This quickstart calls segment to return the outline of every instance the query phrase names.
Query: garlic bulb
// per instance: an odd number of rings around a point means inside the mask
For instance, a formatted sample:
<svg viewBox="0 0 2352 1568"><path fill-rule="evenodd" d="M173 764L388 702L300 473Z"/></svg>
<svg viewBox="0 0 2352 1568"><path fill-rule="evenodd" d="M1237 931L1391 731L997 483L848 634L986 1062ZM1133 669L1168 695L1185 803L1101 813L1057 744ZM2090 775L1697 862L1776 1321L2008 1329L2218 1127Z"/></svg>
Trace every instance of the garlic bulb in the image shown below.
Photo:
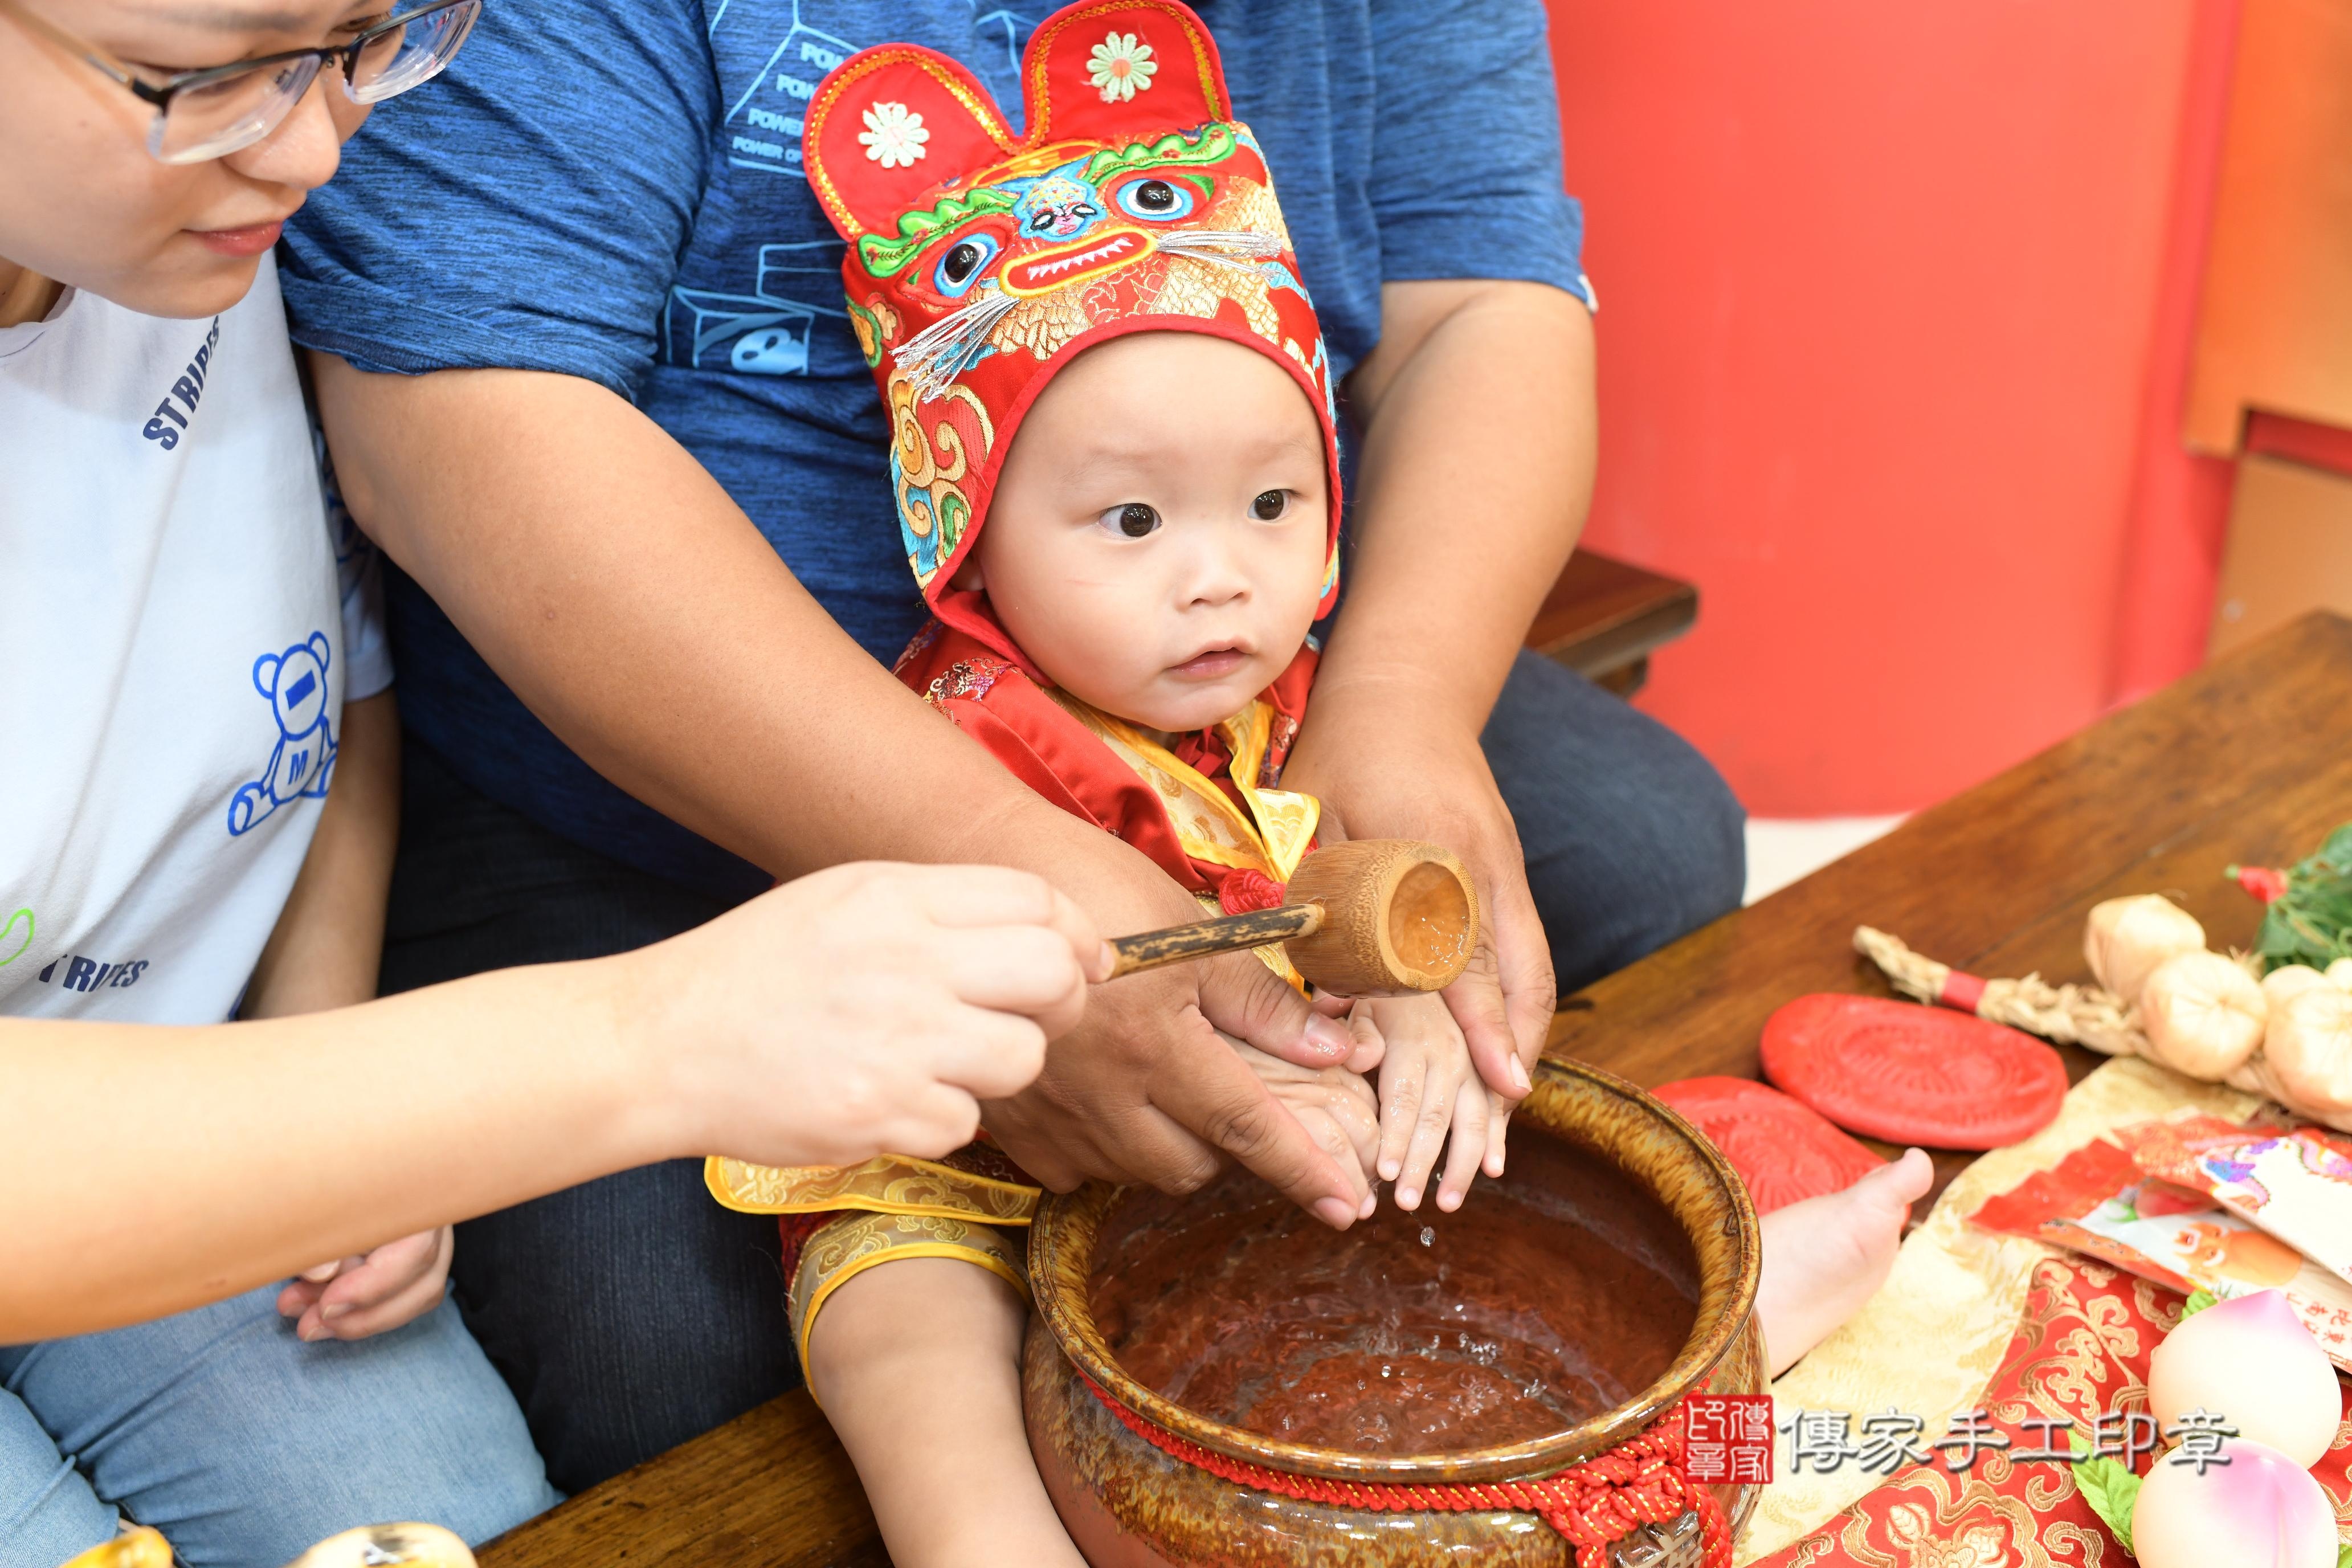
<svg viewBox="0 0 2352 1568"><path fill-rule="evenodd" d="M2206 944L2202 928L2194 918L2162 896L2149 894L2105 900L2089 912L2084 939L2084 955L2100 984L2129 1004L2137 1001L2142 984L2161 962L2179 952L2203 950Z"/></svg>
<svg viewBox="0 0 2352 1568"><path fill-rule="evenodd" d="M2267 1006L2263 990L2238 964L2223 955L2200 950L2175 953L2157 965L2143 983L2137 1004L2152 1056L2162 1064L2195 1078L2216 1082L2244 1062L2263 1041Z"/></svg>
<svg viewBox="0 0 2352 1568"><path fill-rule="evenodd" d="M2221 1414L2242 1436L2278 1450L2306 1468L2325 1457L2337 1432L2343 1397L2331 1363L2281 1290L2273 1289L2221 1301L2185 1320L2153 1350L2147 1380L2149 1411L2168 1431L2194 1408Z"/></svg>
<svg viewBox="0 0 2352 1568"><path fill-rule="evenodd" d="M2352 1110L2352 994L2324 984L2297 991L2269 1016L2264 1045L2272 1072L2283 1091L2281 1098L2291 1109L2316 1117L2335 1115Z"/></svg>
<svg viewBox="0 0 2352 1568"><path fill-rule="evenodd" d="M2352 958L2341 958L2331 963L2325 973L2325 978L2341 988L2352 991Z"/></svg>
<svg viewBox="0 0 2352 1568"><path fill-rule="evenodd" d="M2230 1462L2206 1465L2176 1462L2177 1453L2154 1461L2137 1493L2131 1521L2134 1554L2141 1568L2221 1568L2225 1565L2268 1568L2334 1568L2338 1557L2334 1510L2324 1489L2309 1472L2278 1451L2246 1439L2228 1439L2220 1447Z"/></svg>
<svg viewBox="0 0 2352 1568"><path fill-rule="evenodd" d="M2328 985L2329 977L2306 965L2290 964L2273 971L2262 980L2261 984L2270 1012L2274 1015L2292 997L2314 986Z"/></svg>

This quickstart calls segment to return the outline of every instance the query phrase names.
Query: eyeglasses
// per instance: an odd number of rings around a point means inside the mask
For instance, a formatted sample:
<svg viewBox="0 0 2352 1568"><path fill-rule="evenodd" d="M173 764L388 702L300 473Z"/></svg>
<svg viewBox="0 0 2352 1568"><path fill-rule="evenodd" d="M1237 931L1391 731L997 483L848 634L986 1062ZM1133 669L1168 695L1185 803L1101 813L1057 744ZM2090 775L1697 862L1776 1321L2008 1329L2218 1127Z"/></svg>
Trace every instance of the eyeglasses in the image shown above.
<svg viewBox="0 0 2352 1568"><path fill-rule="evenodd" d="M338 65L348 100L372 105L404 92L438 74L461 47L479 16L484 0L433 0L369 27L345 44L289 51L218 67L179 72L156 80L34 13L18 0L0 0L0 8L50 38L157 109L147 140L151 154L165 163L186 164L215 159L253 145L273 132L306 94L323 66Z"/></svg>

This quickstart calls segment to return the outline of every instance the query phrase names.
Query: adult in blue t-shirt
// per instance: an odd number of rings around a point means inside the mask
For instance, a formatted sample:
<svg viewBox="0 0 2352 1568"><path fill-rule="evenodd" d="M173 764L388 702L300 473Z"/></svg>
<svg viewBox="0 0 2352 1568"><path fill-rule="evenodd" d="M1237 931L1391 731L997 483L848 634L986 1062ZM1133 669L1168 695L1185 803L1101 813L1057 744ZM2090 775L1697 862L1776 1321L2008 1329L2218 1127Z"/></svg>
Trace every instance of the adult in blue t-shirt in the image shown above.
<svg viewBox="0 0 2352 1568"><path fill-rule="evenodd" d="M370 124L287 234L283 281L349 504L403 569L391 605L408 734L405 817L384 971L389 986L633 947L683 930L779 877L854 857L999 860L1047 872L1114 932L1192 919L1190 897L1134 850L1035 798L887 672L924 612L905 569L886 470L887 424L842 307L839 246L801 174L801 109L825 73L856 47L907 38L962 58L1019 120L1018 58L1044 0L511 0L495 5L429 104ZM1487 896L1494 960L1448 994L1487 1071L1533 1060L1560 981L1575 986L1732 906L1742 884L1738 808L1708 766L1661 727L1518 646L1582 522L1592 464L1591 352L1577 206L1566 197L1540 0L1202 0L1237 109L1264 144L1347 397L1353 468L1348 593L1286 784L1319 795L1355 834L1433 838L1463 851ZM751 1405L793 1378L772 1226L720 1211L676 1164L607 1179L463 1227L456 1272L469 1323L517 1389L557 1484L575 1489ZM1339 1174L1209 1027L1308 1060L1329 1026L1248 957L1133 978L1100 993L1033 1091L987 1109L991 1133L1048 1185L1096 1176L1183 1186L1203 1181L1222 1149L1311 1207L1338 1205Z"/></svg>

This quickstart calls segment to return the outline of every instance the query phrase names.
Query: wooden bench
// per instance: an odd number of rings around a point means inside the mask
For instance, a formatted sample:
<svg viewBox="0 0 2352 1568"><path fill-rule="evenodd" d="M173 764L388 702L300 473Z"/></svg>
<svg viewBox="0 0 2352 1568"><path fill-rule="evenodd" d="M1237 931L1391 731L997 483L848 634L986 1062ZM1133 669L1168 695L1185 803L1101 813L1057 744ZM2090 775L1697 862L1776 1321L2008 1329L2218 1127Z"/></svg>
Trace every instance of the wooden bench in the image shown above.
<svg viewBox="0 0 2352 1568"><path fill-rule="evenodd" d="M1537 615L1525 644L1622 696L1631 696L1645 681L1650 653L1689 630L1697 616L1698 595L1695 585L1582 549L1574 553Z"/></svg>

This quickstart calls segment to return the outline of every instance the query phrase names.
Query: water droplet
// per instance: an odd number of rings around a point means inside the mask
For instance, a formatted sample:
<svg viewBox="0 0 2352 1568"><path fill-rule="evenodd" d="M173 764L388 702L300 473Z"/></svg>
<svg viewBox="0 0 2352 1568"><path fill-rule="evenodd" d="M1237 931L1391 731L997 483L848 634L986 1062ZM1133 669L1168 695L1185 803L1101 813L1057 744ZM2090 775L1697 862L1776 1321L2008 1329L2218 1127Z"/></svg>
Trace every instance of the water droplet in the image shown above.
<svg viewBox="0 0 2352 1568"><path fill-rule="evenodd" d="M1425 1247L1433 1246L1434 1233L1433 1227L1424 1226L1420 1233L1420 1242Z"/></svg>

